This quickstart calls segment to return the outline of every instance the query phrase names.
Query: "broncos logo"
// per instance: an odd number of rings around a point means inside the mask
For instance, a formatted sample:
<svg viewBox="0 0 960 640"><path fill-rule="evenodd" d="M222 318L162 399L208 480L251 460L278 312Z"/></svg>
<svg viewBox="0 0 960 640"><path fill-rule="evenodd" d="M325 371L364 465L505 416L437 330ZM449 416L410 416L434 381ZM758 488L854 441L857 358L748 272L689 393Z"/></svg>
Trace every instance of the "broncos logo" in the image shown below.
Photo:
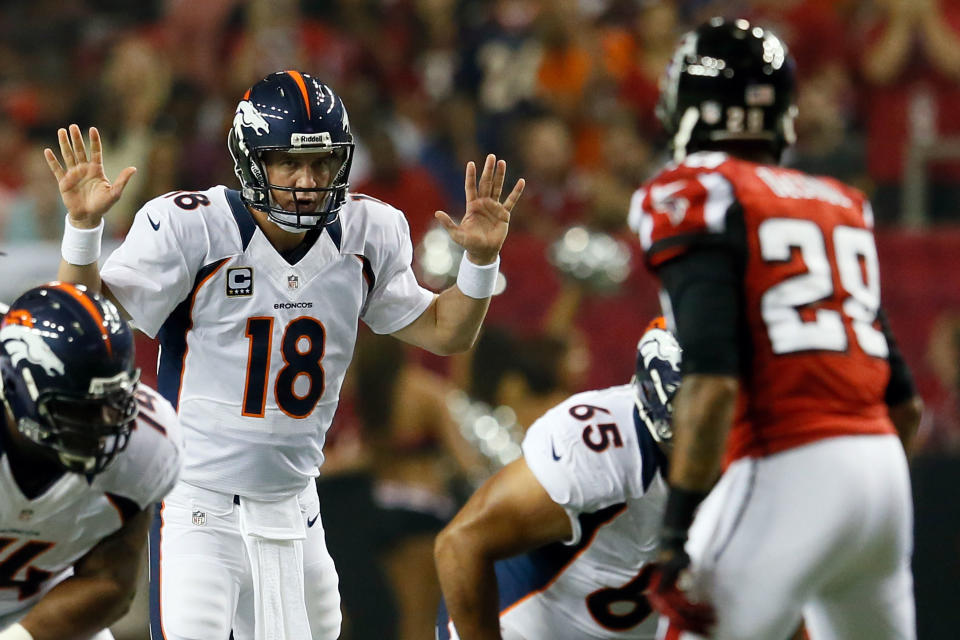
<svg viewBox="0 0 960 640"><path fill-rule="evenodd" d="M11 359L13 366L16 367L20 361L25 360L34 365L41 366L48 376L61 375L65 374L65 365L36 331L22 325L10 324L0 329L0 343Z"/></svg>
<svg viewBox="0 0 960 640"><path fill-rule="evenodd" d="M638 350L647 368L653 359L657 358L668 362L674 371L679 371L681 359L681 350L677 342L670 333L659 328L655 328L647 331L638 345Z"/></svg>
<svg viewBox="0 0 960 640"><path fill-rule="evenodd" d="M269 124L252 103L248 100L243 100L238 105L233 122L233 128L238 140L242 146L244 138L242 132L242 127L246 126L252 128L257 135L262 135L269 132Z"/></svg>

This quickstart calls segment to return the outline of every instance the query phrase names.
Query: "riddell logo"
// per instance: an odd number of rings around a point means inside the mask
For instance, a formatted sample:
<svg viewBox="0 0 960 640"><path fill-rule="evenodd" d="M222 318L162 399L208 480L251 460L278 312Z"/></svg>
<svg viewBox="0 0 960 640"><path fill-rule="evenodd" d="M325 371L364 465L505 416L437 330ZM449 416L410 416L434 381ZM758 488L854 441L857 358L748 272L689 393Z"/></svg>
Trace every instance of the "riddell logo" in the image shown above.
<svg viewBox="0 0 960 640"><path fill-rule="evenodd" d="M291 147L314 146L320 145L327 146L332 145L332 140L329 132L322 132L318 133L307 134L295 133L291 134Z"/></svg>

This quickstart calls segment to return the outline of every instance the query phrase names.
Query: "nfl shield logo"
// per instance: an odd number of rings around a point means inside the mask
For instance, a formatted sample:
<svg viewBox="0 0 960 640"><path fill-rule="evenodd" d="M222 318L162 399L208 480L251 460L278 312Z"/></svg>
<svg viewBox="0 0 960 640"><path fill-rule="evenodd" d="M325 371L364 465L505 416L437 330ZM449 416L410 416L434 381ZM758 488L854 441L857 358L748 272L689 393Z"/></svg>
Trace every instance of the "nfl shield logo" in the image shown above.
<svg viewBox="0 0 960 640"><path fill-rule="evenodd" d="M287 280L288 282L288 289L298 289L299 285L299 279L297 275L290 275Z"/></svg>
<svg viewBox="0 0 960 640"><path fill-rule="evenodd" d="M197 510L192 512L192 523L196 526L204 526L206 518L205 512Z"/></svg>
<svg viewBox="0 0 960 640"><path fill-rule="evenodd" d="M29 509L24 509L20 512L19 517L19 521L29 521L33 515L33 511Z"/></svg>

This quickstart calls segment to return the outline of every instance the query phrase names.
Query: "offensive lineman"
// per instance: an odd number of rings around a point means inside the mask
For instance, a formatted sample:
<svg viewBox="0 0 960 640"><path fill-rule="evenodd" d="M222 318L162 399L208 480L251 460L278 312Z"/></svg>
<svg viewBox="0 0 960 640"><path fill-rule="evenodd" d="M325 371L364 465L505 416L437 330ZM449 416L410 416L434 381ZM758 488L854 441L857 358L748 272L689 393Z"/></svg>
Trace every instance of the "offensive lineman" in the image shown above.
<svg viewBox="0 0 960 640"><path fill-rule="evenodd" d="M111 302L72 285L53 283L27 291L15 301L0 322L0 398L3 414L0 435L0 618L0 640L56 640L67 638L113 639L107 627L121 617L130 605L155 503L174 486L181 467L181 433L174 409L154 391L139 383L139 370L134 368L132 333Z"/></svg>
<svg viewBox="0 0 960 640"><path fill-rule="evenodd" d="M466 170L466 213L458 226L443 212L435 214L465 251L457 284L437 296L418 284L411 268L412 245L403 213L373 198L347 191L354 146L346 108L331 88L298 70L273 73L248 90L239 104L227 139L241 191L218 186L202 192L173 192L150 201L140 210L123 244L97 272L102 217L118 197L135 169L125 169L111 186L104 175L99 133L90 129L91 159L76 124L58 132L64 168L50 149L44 150L68 211L59 278L102 288L145 333L160 337L159 390L178 409L188 444L182 481L162 505L156 537L151 536L153 589L151 627L154 638L216 640L275 637L328 639L338 637L341 620L336 570L326 549L315 485L325 434L334 413L361 319L374 330L444 355L472 346L490 302L510 213L525 185L521 179L501 205L506 164L488 155L478 185L474 162Z"/></svg>
<svg viewBox="0 0 960 640"><path fill-rule="evenodd" d="M548 411L528 429L523 444L523 457L508 465L482 486L438 537L435 546L436 563L444 598L438 618L437 637L442 640L506 640L653 639L657 620L643 594L647 584L666 498L666 456L672 436L670 425L671 402L680 382L680 348L661 322L652 324L639 341L635 376L631 384L576 394Z"/></svg>
<svg viewBox="0 0 960 640"><path fill-rule="evenodd" d="M831 178L811 176L777 166L783 150L794 142L793 61L775 34L742 20L714 19L683 37L662 83L660 114L673 140L675 160L634 195L630 217L644 248L647 265L661 280L665 310L671 314L684 355L683 386L675 401L675 437L669 478L670 490L650 600L662 614L662 637L677 639L684 630L724 640L765 640L788 637L802 616L811 638L909 639L915 637L911 572L912 504L906 455L920 418L921 402L881 310L879 267L870 205L862 193ZM713 488L725 452L725 472Z"/></svg>

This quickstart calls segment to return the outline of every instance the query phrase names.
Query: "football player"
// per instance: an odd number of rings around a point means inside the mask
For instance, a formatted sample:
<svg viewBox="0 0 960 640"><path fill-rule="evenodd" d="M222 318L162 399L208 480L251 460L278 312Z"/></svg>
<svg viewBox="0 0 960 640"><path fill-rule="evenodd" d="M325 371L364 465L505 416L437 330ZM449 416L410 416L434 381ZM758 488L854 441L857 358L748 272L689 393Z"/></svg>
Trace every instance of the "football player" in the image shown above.
<svg viewBox="0 0 960 640"><path fill-rule="evenodd" d="M713 19L683 37L662 82L660 116L671 135L674 160L633 195L630 218L642 241L646 263L663 285L663 302L684 352L684 382L675 402L674 441L659 561L650 598L661 613L662 637L675 638L684 630L720 639L755 640L788 637L802 617L812 638L902 639L915 637L913 593L910 569L912 502L906 455L920 418L921 403L881 308L881 287L871 208L863 193L828 177L817 177L777 166L785 149L794 142L794 63L782 41L773 32L741 20Z"/></svg>
<svg viewBox="0 0 960 640"><path fill-rule="evenodd" d="M111 302L71 284L51 283L20 295L0 321L0 422L0 633L1 640L112 639L107 628L130 607L153 513L152 506L174 486L181 467L181 433L174 409L154 391L138 382L132 332Z"/></svg>
<svg viewBox="0 0 960 640"><path fill-rule="evenodd" d="M437 637L446 640L501 639L653 639L657 620L644 596L666 498L666 457L671 441L671 403L680 381L680 347L661 322L647 330L639 342L634 380L630 384L576 394L543 414L528 430L523 442L523 457L511 463L482 485L436 540L435 558L444 598L438 618Z"/></svg>
<svg viewBox="0 0 960 640"><path fill-rule="evenodd" d="M175 191L153 199L139 211L124 242L98 271L99 240L104 216L135 170L128 167L112 185L104 176L100 135L91 128L89 158L78 126L58 131L63 166L50 149L44 150L68 211L59 278L103 289L144 332L160 338L159 391L178 409L188 444L182 481L163 503L151 545L154 567L153 637L226 640L232 630L237 640L256 637L337 638L341 621L336 572L325 545L314 479L323 460L322 447L354 348L359 319L374 330L444 355L471 347L490 303L510 214L525 184L520 180L501 204L506 164L488 155L479 180L474 162L466 168L466 211L458 226L442 211L435 215L465 252L456 284L437 296L417 283L411 267L412 246L404 213L380 201L348 190L354 143L345 104L329 86L299 71L271 73L248 90L239 103L227 138L241 190L219 186L200 192Z"/></svg>

